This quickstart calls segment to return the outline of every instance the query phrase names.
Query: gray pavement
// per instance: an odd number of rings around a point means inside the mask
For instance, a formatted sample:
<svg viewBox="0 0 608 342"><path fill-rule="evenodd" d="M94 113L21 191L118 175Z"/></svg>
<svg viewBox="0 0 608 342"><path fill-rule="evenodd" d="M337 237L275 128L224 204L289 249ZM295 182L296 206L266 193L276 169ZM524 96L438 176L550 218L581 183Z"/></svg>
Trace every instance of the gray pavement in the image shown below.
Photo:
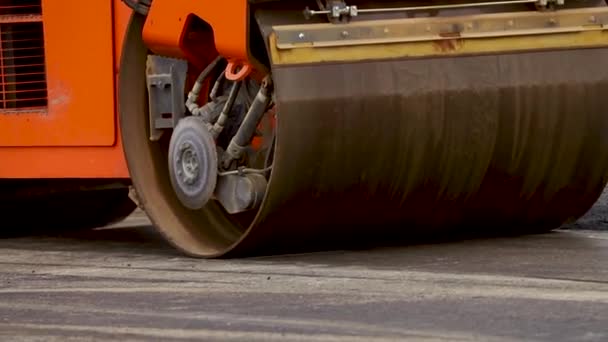
<svg viewBox="0 0 608 342"><path fill-rule="evenodd" d="M548 234L509 238L457 241L436 245L424 245L356 251L341 251L232 260L198 260L184 257L165 244L149 225L145 216L140 211L116 227L66 235L0 240L0 341L134 340L139 341L197 340L210 341L318 341L481 340L607 341L608 332L608 231L604 231L605 198L582 221L563 230Z"/></svg>

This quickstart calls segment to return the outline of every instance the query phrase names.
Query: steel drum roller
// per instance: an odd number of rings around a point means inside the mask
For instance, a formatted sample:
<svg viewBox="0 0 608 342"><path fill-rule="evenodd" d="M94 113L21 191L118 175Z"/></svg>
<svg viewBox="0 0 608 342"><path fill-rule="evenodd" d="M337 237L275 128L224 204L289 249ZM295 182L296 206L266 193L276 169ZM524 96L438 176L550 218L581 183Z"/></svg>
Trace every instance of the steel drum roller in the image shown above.
<svg viewBox="0 0 608 342"><path fill-rule="evenodd" d="M590 51L565 51L489 56L288 67L278 67L274 72L280 114L274 171L260 220L265 224L252 229L244 242L251 241L251 246L265 245L264 249L291 243L307 245L330 238L345 242L356 237L364 239L408 234L415 229L475 228L488 230L505 229L522 230L555 227L570 218L582 215L600 194L605 184L608 139L604 133L608 127L605 94L608 89L608 71L595 68L608 58L608 49Z"/></svg>
<svg viewBox="0 0 608 342"><path fill-rule="evenodd" d="M601 67L608 58L608 48L571 49L462 56L392 59L331 63L275 64L272 71L277 105L277 133L273 167L265 199L255 216L228 217L215 202L198 211L189 211L179 204L168 183L161 148L147 139L141 68L123 68L121 87L132 90L121 99L123 125L130 128L131 136L124 139L140 139L138 144L126 144L131 171L151 218L170 241L190 255L207 257L248 255L346 247L354 242L411 237L419 233L434 235L450 231L529 232L551 229L583 214L597 199L605 185L608 165L608 118L608 68ZM145 59L145 50L138 37L138 25L134 25L129 34L131 50L124 55L123 65L140 65ZM136 16L132 22L142 24Z"/></svg>

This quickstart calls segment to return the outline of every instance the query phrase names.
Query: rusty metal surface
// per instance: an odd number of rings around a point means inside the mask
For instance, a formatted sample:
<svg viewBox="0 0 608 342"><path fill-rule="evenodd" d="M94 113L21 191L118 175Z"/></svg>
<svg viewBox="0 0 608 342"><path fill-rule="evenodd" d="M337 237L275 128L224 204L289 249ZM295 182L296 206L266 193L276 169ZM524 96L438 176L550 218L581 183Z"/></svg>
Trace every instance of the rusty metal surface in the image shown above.
<svg viewBox="0 0 608 342"><path fill-rule="evenodd" d="M603 190L608 163L608 138L604 133L608 126L605 109L608 104L608 70L599 67L608 57L608 49L593 49L493 56L283 67L274 69L278 103L278 135L274 169L265 206L260 216L261 225L252 229L237 250L250 252L314 246L322 242L332 242L336 248L359 239L363 240L407 237L417 232L482 229L523 231L557 227L565 221L585 213Z"/></svg>
<svg viewBox="0 0 608 342"><path fill-rule="evenodd" d="M189 255L202 257L237 256L347 247L362 243L406 243L421 233L436 237L451 232L528 232L556 227L585 213L602 192L608 168L608 117L604 114L608 104L608 69L601 67L608 58L608 49L595 49L513 54L314 65L282 66L273 69L278 104L278 132L275 161L266 199L252 226L246 228L251 217L229 217L213 202L201 211L186 210L175 197L169 184L163 141L151 142L147 139L147 120L144 70L146 50L140 40L141 18L135 17L121 72L121 124L129 168L142 205L163 236L173 245Z"/></svg>

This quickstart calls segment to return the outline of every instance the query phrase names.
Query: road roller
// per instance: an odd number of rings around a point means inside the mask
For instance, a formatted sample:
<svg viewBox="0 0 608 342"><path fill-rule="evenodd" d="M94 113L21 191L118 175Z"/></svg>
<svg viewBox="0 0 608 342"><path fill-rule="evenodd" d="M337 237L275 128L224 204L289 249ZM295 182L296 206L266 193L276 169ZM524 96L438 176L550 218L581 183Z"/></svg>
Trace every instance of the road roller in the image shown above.
<svg viewBox="0 0 608 342"><path fill-rule="evenodd" d="M608 9L604 0L404 1L319 0L136 0L88 1L20 0L2 1L0 21L2 36L2 108L0 112L0 187L3 198L2 215L15 223L4 231L21 231L23 217L43 229L82 228L119 221L138 206L144 210L165 240L187 256L206 258L238 257L391 244L407 244L416 239L458 235L527 234L550 231L579 218L596 202L607 183L608 149Z"/></svg>

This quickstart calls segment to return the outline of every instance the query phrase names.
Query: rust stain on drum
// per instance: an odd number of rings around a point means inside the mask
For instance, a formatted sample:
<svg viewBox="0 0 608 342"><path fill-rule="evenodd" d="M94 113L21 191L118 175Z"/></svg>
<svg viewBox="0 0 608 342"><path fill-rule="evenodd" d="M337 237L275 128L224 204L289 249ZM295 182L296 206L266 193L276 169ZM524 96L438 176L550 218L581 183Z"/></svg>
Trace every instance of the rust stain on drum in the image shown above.
<svg viewBox="0 0 608 342"><path fill-rule="evenodd" d="M460 32L444 32L439 34L439 36L445 39L440 39L433 41L433 45L436 51L444 52L448 52L455 51L462 46L464 42L461 38Z"/></svg>
<svg viewBox="0 0 608 342"><path fill-rule="evenodd" d="M355 241L407 237L419 231L431 234L453 230L520 231L555 228L570 218L582 215L595 202L605 185L608 172L608 116L604 114L608 104L608 68L597 67L608 61L608 49L587 49L498 55L275 67L274 76L277 91L278 127L276 155L267 197L256 221L232 251L237 254L254 251L267 253L328 244L335 247Z"/></svg>

